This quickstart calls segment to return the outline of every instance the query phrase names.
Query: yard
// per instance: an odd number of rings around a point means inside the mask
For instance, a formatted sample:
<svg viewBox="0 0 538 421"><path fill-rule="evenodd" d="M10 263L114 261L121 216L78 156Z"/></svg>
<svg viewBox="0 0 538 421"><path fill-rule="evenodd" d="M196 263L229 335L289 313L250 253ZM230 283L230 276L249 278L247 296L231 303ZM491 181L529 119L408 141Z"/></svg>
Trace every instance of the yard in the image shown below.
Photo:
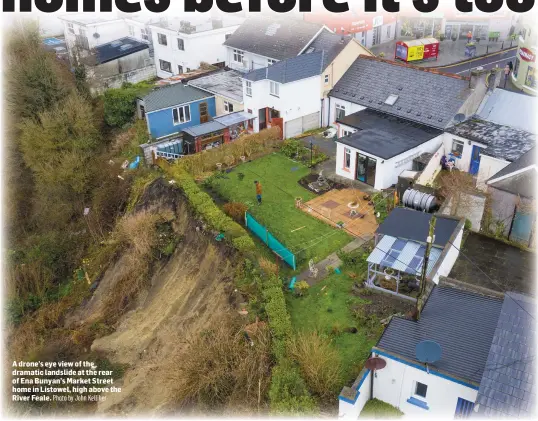
<svg viewBox="0 0 538 421"><path fill-rule="evenodd" d="M366 258L368 254L364 249L358 249L345 259L341 274L333 273L320 282L310 288L304 297L296 297L290 292L287 297L288 308L290 313L294 330L306 333L316 331L330 337L335 347L338 351L345 375L344 384L351 384L359 374L364 362L368 357L370 349L375 345L382 333L383 329L382 320L393 314L400 313L404 314L412 309L410 304L396 298L361 287L366 275ZM348 261L354 257L355 262Z"/></svg>
<svg viewBox="0 0 538 421"><path fill-rule="evenodd" d="M240 202L245 204L249 207L249 211L258 222L266 226L269 230L282 244L295 253L299 267L304 267L309 259L320 260L348 243L353 239L347 233L331 226L303 212L295 207L295 197L301 197L305 203L316 195L302 187L297 182L311 171L305 166L290 159L279 153L274 153L258 159L239 165L229 172L213 176L207 181L206 186L223 199L229 202ZM256 191L254 183L257 179L262 185L262 205L258 206L256 200Z"/></svg>

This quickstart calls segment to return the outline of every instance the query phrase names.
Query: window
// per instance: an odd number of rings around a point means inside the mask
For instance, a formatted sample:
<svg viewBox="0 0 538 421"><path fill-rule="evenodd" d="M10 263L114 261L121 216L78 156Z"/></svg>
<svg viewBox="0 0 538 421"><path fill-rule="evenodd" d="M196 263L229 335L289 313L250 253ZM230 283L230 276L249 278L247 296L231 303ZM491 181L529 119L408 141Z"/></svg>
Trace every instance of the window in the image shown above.
<svg viewBox="0 0 538 421"><path fill-rule="evenodd" d="M180 107L173 109L173 119L174 125L182 124L190 121L191 120L190 115L190 105L185 105Z"/></svg>
<svg viewBox="0 0 538 421"><path fill-rule="evenodd" d="M178 45L178 49L184 51L184 40L180 38L177 39Z"/></svg>
<svg viewBox="0 0 538 421"><path fill-rule="evenodd" d="M345 116L345 107L344 105L336 104L335 108L336 118L337 121L343 119Z"/></svg>
<svg viewBox="0 0 538 421"><path fill-rule="evenodd" d="M526 77L525 81L525 85L531 88L536 88L536 82L535 77L534 75L535 71L534 67L528 66L527 74Z"/></svg>
<svg viewBox="0 0 538 421"><path fill-rule="evenodd" d="M252 95L252 82L250 81L246 81L246 95L251 97Z"/></svg>
<svg viewBox="0 0 538 421"><path fill-rule="evenodd" d="M149 41L149 33L146 29L142 28L141 31L141 36L143 40L148 41Z"/></svg>
<svg viewBox="0 0 538 421"><path fill-rule="evenodd" d="M134 26L130 25L128 26L129 34L131 37L135 37L135 30Z"/></svg>
<svg viewBox="0 0 538 421"><path fill-rule="evenodd" d="M160 34L157 34L158 38L158 42L160 45L167 46L167 39L166 35L162 34L158 33Z"/></svg>
<svg viewBox="0 0 538 421"><path fill-rule="evenodd" d="M327 74L325 75L324 76L324 83L327 84L329 83L329 75Z"/></svg>
<svg viewBox="0 0 538 421"><path fill-rule="evenodd" d="M178 65L178 74L183 74L183 67L180 65Z"/></svg>
<svg viewBox="0 0 538 421"><path fill-rule="evenodd" d="M268 66L270 66L276 63L277 61L278 60L268 59Z"/></svg>
<svg viewBox="0 0 538 421"><path fill-rule="evenodd" d="M233 112L233 104L229 102L225 101L224 102L224 108L226 112Z"/></svg>
<svg viewBox="0 0 538 421"><path fill-rule="evenodd" d="M68 29L68 32L72 34L74 34L75 33L73 24L72 23L68 23L67 25Z"/></svg>
<svg viewBox="0 0 538 421"><path fill-rule="evenodd" d="M420 397L422 398L426 398L427 390L427 385L424 384L419 382L416 382L415 391L415 395Z"/></svg>
<svg viewBox="0 0 538 421"><path fill-rule="evenodd" d="M244 52L240 50L234 49L233 52L233 58L234 62L241 63L242 65L244 57Z"/></svg>
<svg viewBox="0 0 538 421"><path fill-rule="evenodd" d="M191 69L187 67L186 70L187 74L188 73L192 70Z"/></svg>
<svg viewBox="0 0 538 421"><path fill-rule="evenodd" d="M274 96L279 97L279 84L273 81L270 81L270 94Z"/></svg>
<svg viewBox="0 0 538 421"><path fill-rule="evenodd" d="M460 141L453 139L452 148L451 153L454 157L461 158L463 151L464 147L464 143Z"/></svg>
<svg viewBox="0 0 538 421"><path fill-rule="evenodd" d="M345 148L344 151L344 167L345 169L349 169L351 165L351 150L347 148Z"/></svg>
<svg viewBox="0 0 538 421"><path fill-rule="evenodd" d="M160 65L160 69L167 72L172 73L171 67L171 63L163 60L159 60Z"/></svg>
<svg viewBox="0 0 538 421"><path fill-rule="evenodd" d="M346 136L351 135L353 132L354 134L354 132L343 129L342 131L342 135L343 137Z"/></svg>

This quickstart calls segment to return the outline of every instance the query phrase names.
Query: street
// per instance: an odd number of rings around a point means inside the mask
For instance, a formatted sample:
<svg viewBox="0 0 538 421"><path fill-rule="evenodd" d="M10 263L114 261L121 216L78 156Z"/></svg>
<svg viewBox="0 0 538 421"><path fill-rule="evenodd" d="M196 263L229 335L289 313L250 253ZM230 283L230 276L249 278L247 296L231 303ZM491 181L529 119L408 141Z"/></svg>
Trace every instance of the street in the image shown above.
<svg viewBox="0 0 538 421"><path fill-rule="evenodd" d="M461 63L456 63L452 65L441 66L435 68L441 71L461 75L468 75L470 71L481 67L486 70L491 69L495 67L504 68L506 64L510 61L514 63L517 51L516 47L512 48L512 49L490 54L486 57L477 57L469 60L469 61Z"/></svg>

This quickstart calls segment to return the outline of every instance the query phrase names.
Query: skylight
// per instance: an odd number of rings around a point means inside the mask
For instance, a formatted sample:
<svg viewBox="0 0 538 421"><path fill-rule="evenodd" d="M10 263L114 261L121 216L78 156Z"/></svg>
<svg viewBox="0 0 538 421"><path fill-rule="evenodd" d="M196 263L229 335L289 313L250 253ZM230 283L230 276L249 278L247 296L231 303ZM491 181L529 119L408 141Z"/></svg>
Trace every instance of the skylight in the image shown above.
<svg viewBox="0 0 538 421"><path fill-rule="evenodd" d="M122 41L116 40L117 41L113 41L109 44L113 47L116 47L122 45Z"/></svg>
<svg viewBox="0 0 538 421"><path fill-rule="evenodd" d="M392 94L386 99L385 104L386 104L391 106L395 104L395 103L399 97L400 96Z"/></svg>
<svg viewBox="0 0 538 421"><path fill-rule="evenodd" d="M132 44L125 44L121 46L120 45L120 50L124 51L130 49L132 46Z"/></svg>
<svg viewBox="0 0 538 421"><path fill-rule="evenodd" d="M279 23L273 23L269 25L266 30L265 35L270 36L271 36L275 35L277 31L281 26Z"/></svg>
<svg viewBox="0 0 538 421"><path fill-rule="evenodd" d="M308 53L312 53L315 49L314 47L310 47L306 52L308 55Z"/></svg>

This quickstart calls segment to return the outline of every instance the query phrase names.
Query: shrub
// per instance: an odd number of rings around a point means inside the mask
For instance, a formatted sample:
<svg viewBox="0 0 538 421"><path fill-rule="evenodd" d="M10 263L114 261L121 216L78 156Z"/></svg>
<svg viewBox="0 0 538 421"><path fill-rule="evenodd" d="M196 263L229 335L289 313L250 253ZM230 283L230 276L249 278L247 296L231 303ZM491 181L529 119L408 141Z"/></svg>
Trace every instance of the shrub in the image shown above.
<svg viewBox="0 0 538 421"><path fill-rule="evenodd" d="M305 281L304 280L297 282L295 285L295 289L296 293L298 296L302 296L306 295L307 292L310 287L308 283Z"/></svg>
<svg viewBox="0 0 538 421"><path fill-rule="evenodd" d="M244 222L245 217L245 213L249 207L242 203L238 202L230 202L223 205L223 209L225 213L237 222L240 223Z"/></svg>
<svg viewBox="0 0 538 421"><path fill-rule="evenodd" d="M251 237L247 234L240 237L235 238L232 240L232 244L239 252L244 253L245 253L252 250L255 246L255 245Z"/></svg>
<svg viewBox="0 0 538 421"><path fill-rule="evenodd" d="M104 96L104 117L107 124L112 127L122 127L133 120L135 114L137 97L142 95L151 89L151 85L146 83L132 84L128 83L119 88L106 90Z"/></svg>
<svg viewBox="0 0 538 421"><path fill-rule="evenodd" d="M276 275L278 271L278 267L277 264L265 258L262 257L257 260L260 266L260 267L264 272L265 274L270 275Z"/></svg>
<svg viewBox="0 0 538 421"><path fill-rule="evenodd" d="M296 367L288 361L284 363L276 365L272 370L271 385L269 389L269 397L271 404L271 411L278 414L288 414L293 413L297 414L312 413L316 411L317 406L314 400L310 395L304 381Z"/></svg>
<svg viewBox="0 0 538 421"><path fill-rule="evenodd" d="M316 332L309 333L300 333L290 344L290 350L291 358L298 363L303 377L305 380L310 391L324 399L330 399L334 398L343 382L342 367L338 351L331 343L329 339L320 335Z"/></svg>
<svg viewBox="0 0 538 421"><path fill-rule="evenodd" d="M472 222L468 219L465 220L464 229L467 230L471 230L472 226Z"/></svg>

